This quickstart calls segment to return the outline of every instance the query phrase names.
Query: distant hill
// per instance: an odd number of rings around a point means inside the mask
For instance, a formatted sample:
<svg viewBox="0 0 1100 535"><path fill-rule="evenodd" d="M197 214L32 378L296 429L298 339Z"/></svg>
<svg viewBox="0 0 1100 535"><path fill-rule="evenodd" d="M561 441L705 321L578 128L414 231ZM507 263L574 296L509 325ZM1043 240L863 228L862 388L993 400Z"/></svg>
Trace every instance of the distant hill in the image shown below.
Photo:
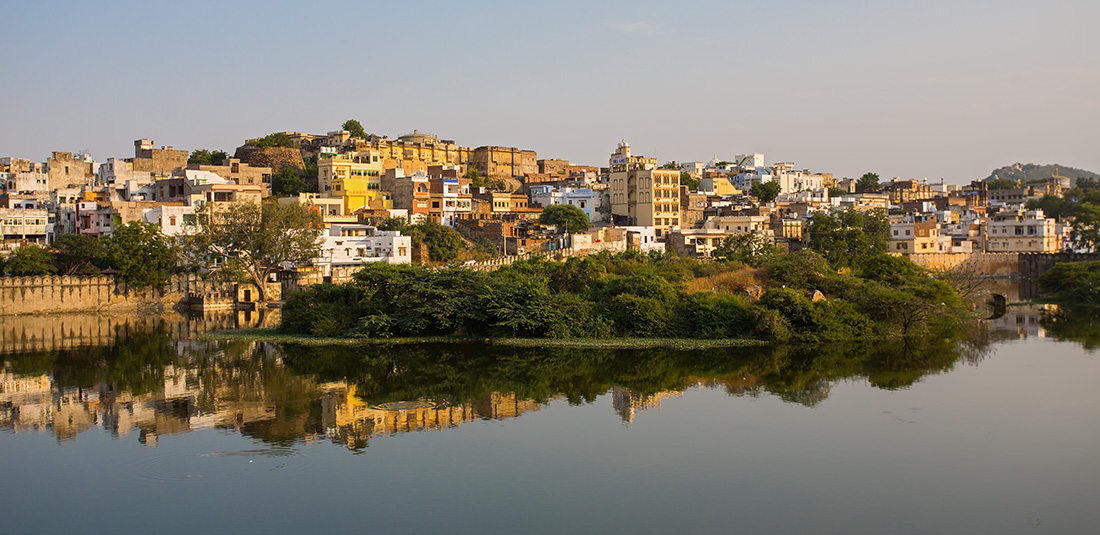
<svg viewBox="0 0 1100 535"><path fill-rule="evenodd" d="M1006 179L1016 181L1023 179L1025 184L1043 182L1055 174L1071 179L1071 186L1075 185L1078 178L1089 178L1100 180L1100 174L1057 164L1043 165L1029 163L1025 164L1017 163L1011 166L1006 166L995 170L982 181L991 181L999 179Z"/></svg>

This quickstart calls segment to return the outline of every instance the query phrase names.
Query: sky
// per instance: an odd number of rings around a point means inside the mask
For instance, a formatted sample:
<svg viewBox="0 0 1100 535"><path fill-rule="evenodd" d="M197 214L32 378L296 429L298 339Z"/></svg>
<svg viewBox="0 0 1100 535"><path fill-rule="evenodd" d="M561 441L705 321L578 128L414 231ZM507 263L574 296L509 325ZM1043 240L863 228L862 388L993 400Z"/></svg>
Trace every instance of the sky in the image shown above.
<svg viewBox="0 0 1100 535"><path fill-rule="evenodd" d="M500 145L535 150L539 156L604 167L620 139L630 142L633 152L665 161L701 161L763 151L768 163L791 162L798 168L854 178L866 172L960 184L985 177L995 168L1016 163L1055 163L1100 172L1100 1L855 1L555 1L375 2L330 0L321 2L36 1L6 4L0 34L0 155L44 161L52 151L90 151L96 161L133 156L133 140L145 138L180 149L233 150L245 140L278 131L329 132L354 117L370 132L391 137L418 130L467 146Z"/></svg>

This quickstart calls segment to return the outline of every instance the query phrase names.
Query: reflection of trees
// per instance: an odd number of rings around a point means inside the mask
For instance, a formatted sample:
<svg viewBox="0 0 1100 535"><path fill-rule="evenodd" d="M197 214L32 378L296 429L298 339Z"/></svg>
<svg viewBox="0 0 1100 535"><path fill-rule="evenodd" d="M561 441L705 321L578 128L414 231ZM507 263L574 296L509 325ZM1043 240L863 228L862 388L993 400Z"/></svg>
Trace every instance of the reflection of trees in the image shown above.
<svg viewBox="0 0 1100 535"><path fill-rule="evenodd" d="M1063 340L1068 340L1078 342L1087 350L1093 350L1100 347L1100 319L1097 315L1095 310L1087 308L1083 309L1062 307L1044 314L1040 324L1046 329L1047 334Z"/></svg>
<svg viewBox="0 0 1100 535"><path fill-rule="evenodd" d="M9 356L5 366L9 373L47 378L36 403L53 405L79 417L63 431L71 435L95 425L122 434L138 428L146 439L208 426L239 430L242 434L280 446L323 434L335 441L361 447L370 436L412 429L416 424L439 430L478 418L515 416L537 408L547 400L565 398L572 404L586 404L614 390L621 414L645 408L653 401L697 385L723 389L733 395L759 396L766 391L788 402L814 406L826 399L836 381L860 377L879 389L905 388L929 374L948 370L964 355L970 360L988 350L988 338L980 331L910 340L733 348L686 351L666 349L615 350L514 348L479 344L338 346L318 347L249 342L172 342L166 332L134 333L112 347ZM387 409L383 403L424 400L426 409ZM1100 342L1100 333L1089 331L1093 345ZM29 421L17 425L40 425Z"/></svg>
<svg viewBox="0 0 1100 535"><path fill-rule="evenodd" d="M908 387L927 374L949 370L964 352L980 347L981 340L963 343L961 334L951 337L931 337L927 339L718 349L683 351L665 349L613 350L535 349L477 345L413 346L370 346L356 349L288 346L285 362L299 373L314 375L320 381L347 379L364 403L375 405L393 401L421 399L453 403L474 402L492 392L508 392L525 399L544 401L560 395L574 404L587 403L615 387L625 387L641 395L682 390L695 384L720 385L736 395L766 390L788 401L813 406L826 398L833 382L852 377L866 377L874 387L891 389Z"/></svg>

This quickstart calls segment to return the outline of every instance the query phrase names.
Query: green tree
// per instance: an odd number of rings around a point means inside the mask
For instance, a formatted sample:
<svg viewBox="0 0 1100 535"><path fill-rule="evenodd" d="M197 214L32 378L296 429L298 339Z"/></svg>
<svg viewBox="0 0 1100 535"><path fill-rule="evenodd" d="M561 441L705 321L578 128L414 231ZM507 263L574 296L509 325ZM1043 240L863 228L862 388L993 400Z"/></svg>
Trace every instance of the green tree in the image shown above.
<svg viewBox="0 0 1100 535"><path fill-rule="evenodd" d="M296 146L294 142L288 134L283 132L269 134L268 136L254 140L253 145L260 148L271 148L275 147L290 148L295 148Z"/></svg>
<svg viewBox="0 0 1100 535"><path fill-rule="evenodd" d="M817 212L810 218L808 231L811 249L825 257L834 268L851 267L859 269L872 257L886 252L890 228L888 219L883 211L877 210L862 212L851 208L831 214Z"/></svg>
<svg viewBox="0 0 1100 535"><path fill-rule="evenodd" d="M680 167L678 163L674 161L668 161L659 168L663 169L674 170L678 170Z"/></svg>
<svg viewBox="0 0 1100 535"><path fill-rule="evenodd" d="M1013 189L1021 187L1017 181L1005 178L1000 178L986 181L985 183L990 190L996 190Z"/></svg>
<svg viewBox="0 0 1100 535"><path fill-rule="evenodd" d="M305 265L314 260L320 252L321 225L316 214L304 206L293 204L239 202L214 210L210 204L196 219L196 225L189 228L184 237L189 257L210 270L223 270L231 276L236 269L245 278L256 284L261 302L267 300L265 284L269 275L285 264Z"/></svg>
<svg viewBox="0 0 1100 535"><path fill-rule="evenodd" d="M463 176L463 178L471 180L471 187L486 187L485 179L474 169L469 169Z"/></svg>
<svg viewBox="0 0 1100 535"><path fill-rule="evenodd" d="M158 287L168 284L171 272L175 270L178 263L177 250L161 232L157 225L137 221L133 221L115 229L113 235L106 239L105 245L109 264L118 271L120 277L129 285L140 288L147 287Z"/></svg>
<svg viewBox="0 0 1100 535"><path fill-rule="evenodd" d="M408 228L414 242L418 241L427 248L430 260L434 262L449 262L455 260L465 248L465 243L460 235L455 229L433 222L423 222Z"/></svg>
<svg viewBox="0 0 1100 535"><path fill-rule="evenodd" d="M96 274L106 261L106 250L103 243L97 238L93 236L74 234L65 234L58 237L52 245L55 265L59 274L67 276Z"/></svg>
<svg viewBox="0 0 1100 535"><path fill-rule="evenodd" d="M722 241L721 245L712 252L712 256L715 258L739 262L754 267L758 267L780 253L772 240L763 235L751 233L746 233L727 237Z"/></svg>
<svg viewBox="0 0 1100 535"><path fill-rule="evenodd" d="M561 231L573 234L586 232L590 228L591 223L586 213L578 207L567 204L558 204L545 207L542 212L539 219L540 224L547 225L555 225Z"/></svg>
<svg viewBox="0 0 1100 535"><path fill-rule="evenodd" d="M777 198L781 190L781 187L779 183L775 181L769 181L767 182L758 182L753 184L750 190L750 194L754 197L765 203L772 202Z"/></svg>
<svg viewBox="0 0 1100 535"><path fill-rule="evenodd" d="M1100 242L1100 206L1085 202L1077 206L1074 212L1074 219L1071 229L1071 238L1076 248L1091 251L1095 251Z"/></svg>
<svg viewBox="0 0 1100 535"><path fill-rule="evenodd" d="M285 167L278 173L272 177L272 193L277 197L293 196L297 195L304 190L304 183L297 170L291 167Z"/></svg>
<svg viewBox="0 0 1100 535"><path fill-rule="evenodd" d="M56 268L51 255L47 249L37 245L29 244L18 248L9 256L4 265L5 270L12 276L42 276L56 274Z"/></svg>
<svg viewBox="0 0 1100 535"><path fill-rule="evenodd" d="M699 180L695 179L690 173L685 172L681 172L680 177L680 184L686 186L689 191L698 191Z"/></svg>
<svg viewBox="0 0 1100 535"><path fill-rule="evenodd" d="M363 127L360 122L354 119L349 119L342 124L342 129L347 131L354 137L366 139L367 135L365 132Z"/></svg>
<svg viewBox="0 0 1100 535"><path fill-rule="evenodd" d="M224 161L229 157L226 152L218 150L212 151L205 149L196 149L189 154L188 163L192 164L223 165Z"/></svg>
<svg viewBox="0 0 1100 535"><path fill-rule="evenodd" d="M846 190L841 188L829 188L828 192L830 197L838 197L850 193Z"/></svg>
<svg viewBox="0 0 1100 535"><path fill-rule="evenodd" d="M187 163L192 164L209 164L211 159L211 154L209 150L205 149L196 149L190 153Z"/></svg>
<svg viewBox="0 0 1100 535"><path fill-rule="evenodd" d="M858 179L856 183L855 189L857 193L870 192L876 192L880 190L879 175L875 173L867 172Z"/></svg>

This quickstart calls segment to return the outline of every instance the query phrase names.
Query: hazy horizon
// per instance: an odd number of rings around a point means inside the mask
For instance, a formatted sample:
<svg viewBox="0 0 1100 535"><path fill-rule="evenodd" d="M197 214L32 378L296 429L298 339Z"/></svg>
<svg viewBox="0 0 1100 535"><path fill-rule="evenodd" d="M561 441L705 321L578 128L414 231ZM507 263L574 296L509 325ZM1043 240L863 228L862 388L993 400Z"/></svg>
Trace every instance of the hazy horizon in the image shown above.
<svg viewBox="0 0 1100 535"><path fill-rule="evenodd" d="M4 121L0 133L0 155L44 161L52 151L89 150L97 161L133 156L133 139L145 138L181 149L209 148L231 152L245 140L280 130L325 134L353 117L369 132L394 138L417 129L467 146L502 145L536 150L539 157L603 166L620 138L629 141L635 152L664 161L702 161L761 151L769 164L780 161L842 177L876 171L884 180L896 176L964 184L1011 163L1061 164L1100 173L1100 101L1094 96L1100 83L1100 4L1087 2L863 2L847 0L825 4L805 1L757 3L563 2L533 5L492 2L363 5L357 2L327 2L322 9L282 1L161 5L133 2L18 4L6 7L7 28L0 36L0 60L9 76L0 90Z"/></svg>

